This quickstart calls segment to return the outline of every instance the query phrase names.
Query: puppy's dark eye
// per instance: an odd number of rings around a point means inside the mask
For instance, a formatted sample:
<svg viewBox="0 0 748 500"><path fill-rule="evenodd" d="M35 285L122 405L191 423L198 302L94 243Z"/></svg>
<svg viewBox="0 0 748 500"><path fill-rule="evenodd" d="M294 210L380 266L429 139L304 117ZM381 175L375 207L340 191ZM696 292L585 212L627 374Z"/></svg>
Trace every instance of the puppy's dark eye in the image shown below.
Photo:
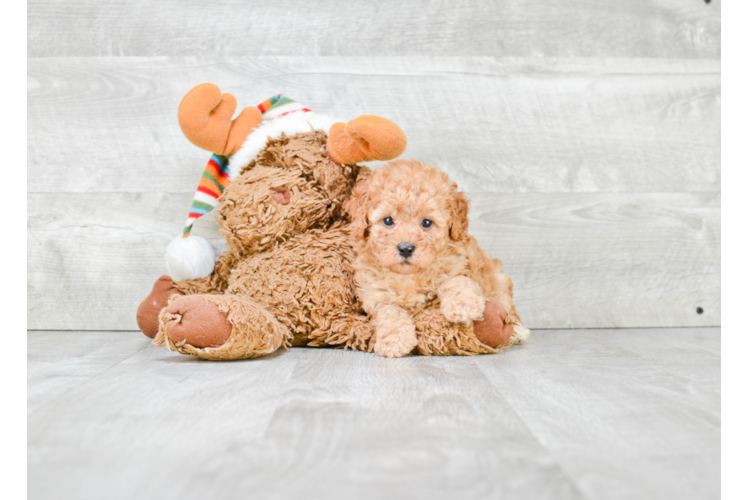
<svg viewBox="0 0 748 500"><path fill-rule="evenodd" d="M428 228L432 227L433 223L431 220L427 219L423 219L421 223L421 227L425 229L430 229Z"/></svg>
<svg viewBox="0 0 748 500"><path fill-rule="evenodd" d="M391 217L387 217L383 219L383 224L388 227L390 227L394 225L394 221Z"/></svg>

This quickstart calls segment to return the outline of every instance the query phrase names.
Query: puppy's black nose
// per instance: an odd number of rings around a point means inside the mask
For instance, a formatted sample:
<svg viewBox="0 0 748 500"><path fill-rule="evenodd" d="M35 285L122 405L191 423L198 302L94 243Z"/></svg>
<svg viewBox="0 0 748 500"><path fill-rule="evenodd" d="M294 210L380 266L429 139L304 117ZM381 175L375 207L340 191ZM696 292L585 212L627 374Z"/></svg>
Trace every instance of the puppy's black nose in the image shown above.
<svg viewBox="0 0 748 500"><path fill-rule="evenodd" d="M402 257L406 258L410 257L413 253L415 249L415 245L411 243L400 243L397 247L399 253Z"/></svg>

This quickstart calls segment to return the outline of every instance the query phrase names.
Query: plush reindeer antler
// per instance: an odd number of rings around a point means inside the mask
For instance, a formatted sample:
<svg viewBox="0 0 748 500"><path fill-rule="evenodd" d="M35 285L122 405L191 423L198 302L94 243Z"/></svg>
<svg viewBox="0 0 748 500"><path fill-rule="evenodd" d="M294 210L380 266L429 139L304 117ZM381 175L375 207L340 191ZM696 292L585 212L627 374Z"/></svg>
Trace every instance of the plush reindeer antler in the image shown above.
<svg viewBox="0 0 748 500"><path fill-rule="evenodd" d="M227 93L223 94L216 85L205 83L195 87L184 96L178 110L178 120L183 133L191 142L199 147L220 155L231 155L238 151L251 131L263 122L263 113L256 107L246 107L233 122L231 119L237 107L236 97ZM405 151L407 140L403 131L395 124L387 119L371 115L363 115L345 124L341 122L336 123L330 128L327 149L333 160L339 163L348 164L374 160L388 160L396 158Z"/></svg>
<svg viewBox="0 0 748 500"><path fill-rule="evenodd" d="M250 132L262 122L262 113L255 107L246 107L235 120L231 119L237 107L236 98L230 94L222 94L218 87L208 82L195 87L187 93L181 102L178 111L178 118L180 126L184 134L191 142L199 147L220 155L228 155L237 152Z"/></svg>
<svg viewBox="0 0 748 500"><path fill-rule="evenodd" d="M328 152L333 160L342 164L351 164L365 161L378 160L390 160L396 158L406 150L407 140L405 133L394 123L384 118L371 115L361 115L346 124L339 122L332 125L329 132L327 147Z"/></svg>

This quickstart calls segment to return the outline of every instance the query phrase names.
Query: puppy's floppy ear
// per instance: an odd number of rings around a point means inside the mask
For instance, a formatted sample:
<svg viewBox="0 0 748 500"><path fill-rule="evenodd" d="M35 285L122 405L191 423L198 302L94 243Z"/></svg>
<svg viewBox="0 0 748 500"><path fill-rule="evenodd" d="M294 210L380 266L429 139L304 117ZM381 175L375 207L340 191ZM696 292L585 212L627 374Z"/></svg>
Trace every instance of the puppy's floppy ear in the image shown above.
<svg viewBox="0 0 748 500"><path fill-rule="evenodd" d="M466 195L462 192L453 191L450 203L450 237L454 240L458 241L467 237L468 221L469 201Z"/></svg>
<svg viewBox="0 0 748 500"><path fill-rule="evenodd" d="M352 234L356 240L364 240L368 234L369 221L367 216L370 200L370 187L368 181L359 181L355 186L349 199L345 204L345 208L350 216L351 222L351 230Z"/></svg>

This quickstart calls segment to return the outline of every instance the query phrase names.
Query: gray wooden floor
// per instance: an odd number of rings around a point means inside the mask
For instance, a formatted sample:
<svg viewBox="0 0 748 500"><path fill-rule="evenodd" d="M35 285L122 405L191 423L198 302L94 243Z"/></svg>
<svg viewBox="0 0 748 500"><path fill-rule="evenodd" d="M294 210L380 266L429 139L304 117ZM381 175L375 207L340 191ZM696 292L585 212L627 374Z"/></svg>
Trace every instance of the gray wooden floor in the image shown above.
<svg viewBox="0 0 748 500"><path fill-rule="evenodd" d="M225 363L202 362L154 347L138 332L28 332L28 488L30 498L100 499L315 498L472 498L703 499L720 497L720 328L584 330L537 331L526 346L510 348L497 356L387 359L349 351L296 348L256 360Z"/></svg>

